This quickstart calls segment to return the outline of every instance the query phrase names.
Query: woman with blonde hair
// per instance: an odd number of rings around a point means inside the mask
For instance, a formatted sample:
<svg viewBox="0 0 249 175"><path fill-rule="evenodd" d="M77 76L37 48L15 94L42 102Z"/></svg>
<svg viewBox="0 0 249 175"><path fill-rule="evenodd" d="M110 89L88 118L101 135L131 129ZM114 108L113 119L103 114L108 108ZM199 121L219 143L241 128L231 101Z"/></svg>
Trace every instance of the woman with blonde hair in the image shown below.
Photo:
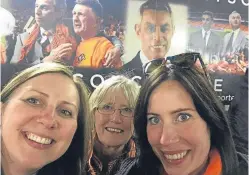
<svg viewBox="0 0 249 175"><path fill-rule="evenodd" d="M91 159L91 165L87 168L90 174L113 174L117 171L122 160L128 157L135 157L135 146L132 137L134 128L133 123L134 113L134 109L139 91L139 85L134 81L129 79L124 76L120 75L116 75L106 80L97 87L94 91L90 97L90 113L91 117L95 119L95 131L96 133L94 141L94 146L93 153Z"/></svg>
<svg viewBox="0 0 249 175"><path fill-rule="evenodd" d="M88 92L87 88L81 79L73 75L73 70L63 65L56 63L42 63L26 69L10 80L1 92L1 135L2 139L1 150L2 156L1 169L1 173L7 175L29 175L33 174L40 175L46 175L50 174L57 175L80 175L85 174L84 167L89 159L89 152L91 145L92 131L91 118L88 118Z"/></svg>

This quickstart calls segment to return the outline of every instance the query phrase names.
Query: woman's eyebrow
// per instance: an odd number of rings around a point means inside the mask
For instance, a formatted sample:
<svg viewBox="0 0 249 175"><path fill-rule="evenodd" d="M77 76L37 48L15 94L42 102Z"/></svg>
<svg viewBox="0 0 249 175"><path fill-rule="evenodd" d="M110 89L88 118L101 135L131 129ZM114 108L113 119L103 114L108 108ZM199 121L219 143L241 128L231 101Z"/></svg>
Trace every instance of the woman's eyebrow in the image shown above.
<svg viewBox="0 0 249 175"><path fill-rule="evenodd" d="M48 97L49 95L36 89L30 89L27 91L33 91L42 95Z"/></svg>
<svg viewBox="0 0 249 175"><path fill-rule="evenodd" d="M178 112L187 111L197 111L193 108L179 108L170 112L172 113L170 114L180 113Z"/></svg>
<svg viewBox="0 0 249 175"><path fill-rule="evenodd" d="M30 89L29 92L32 91L33 91L47 97L49 97L49 95L36 89ZM63 104L70 105L74 106L77 110L78 109L76 104L70 102L63 100L65 101L62 101Z"/></svg>
<svg viewBox="0 0 249 175"><path fill-rule="evenodd" d="M62 101L63 104L70 105L74 107L76 109L78 109L77 105L73 103L66 101Z"/></svg>

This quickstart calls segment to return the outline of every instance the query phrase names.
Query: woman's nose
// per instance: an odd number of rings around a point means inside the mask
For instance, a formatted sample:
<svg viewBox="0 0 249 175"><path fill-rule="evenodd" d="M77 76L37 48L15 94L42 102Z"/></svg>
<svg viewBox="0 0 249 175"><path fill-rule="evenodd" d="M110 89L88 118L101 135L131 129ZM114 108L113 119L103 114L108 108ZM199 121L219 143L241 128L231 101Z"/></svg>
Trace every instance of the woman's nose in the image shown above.
<svg viewBox="0 0 249 175"><path fill-rule="evenodd" d="M58 127L58 121L56 119L56 110L55 108L50 106L51 107L46 107L46 108L42 110L45 110L41 112L41 114L37 120L37 122L43 124L46 128L50 129L54 129Z"/></svg>

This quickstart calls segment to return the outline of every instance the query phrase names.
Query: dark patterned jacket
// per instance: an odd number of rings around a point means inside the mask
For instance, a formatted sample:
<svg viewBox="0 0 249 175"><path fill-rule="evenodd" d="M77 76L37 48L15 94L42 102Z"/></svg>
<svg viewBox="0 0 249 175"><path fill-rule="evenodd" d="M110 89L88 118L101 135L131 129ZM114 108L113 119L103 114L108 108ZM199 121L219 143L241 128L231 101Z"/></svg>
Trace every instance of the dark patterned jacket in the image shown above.
<svg viewBox="0 0 249 175"><path fill-rule="evenodd" d="M135 144L133 140L130 140L125 146L123 151L121 155L108 163L108 167L104 167L104 165L98 157L93 153L92 157L90 161L91 165L90 165L91 167L88 166L88 174L91 175L114 175L120 168L121 163L127 158L134 158L136 153Z"/></svg>

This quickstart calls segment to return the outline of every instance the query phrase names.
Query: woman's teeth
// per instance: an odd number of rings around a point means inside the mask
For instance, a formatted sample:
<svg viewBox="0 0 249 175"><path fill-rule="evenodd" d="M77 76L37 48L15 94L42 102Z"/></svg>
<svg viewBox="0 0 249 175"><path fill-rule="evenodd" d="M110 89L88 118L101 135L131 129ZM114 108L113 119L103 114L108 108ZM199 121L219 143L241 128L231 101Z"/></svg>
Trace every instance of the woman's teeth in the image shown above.
<svg viewBox="0 0 249 175"><path fill-rule="evenodd" d="M26 135L28 139L36 142L42 144L48 145L52 143L52 139L48 138L44 138L39 136L32 133L27 133Z"/></svg>
<svg viewBox="0 0 249 175"><path fill-rule="evenodd" d="M124 131L123 130L115 128L108 128L107 126L106 130L112 132L120 133Z"/></svg>
<svg viewBox="0 0 249 175"><path fill-rule="evenodd" d="M165 154L165 157L169 160L173 160L182 159L187 153L187 151L184 151L184 152L176 154L170 155L169 154Z"/></svg>

